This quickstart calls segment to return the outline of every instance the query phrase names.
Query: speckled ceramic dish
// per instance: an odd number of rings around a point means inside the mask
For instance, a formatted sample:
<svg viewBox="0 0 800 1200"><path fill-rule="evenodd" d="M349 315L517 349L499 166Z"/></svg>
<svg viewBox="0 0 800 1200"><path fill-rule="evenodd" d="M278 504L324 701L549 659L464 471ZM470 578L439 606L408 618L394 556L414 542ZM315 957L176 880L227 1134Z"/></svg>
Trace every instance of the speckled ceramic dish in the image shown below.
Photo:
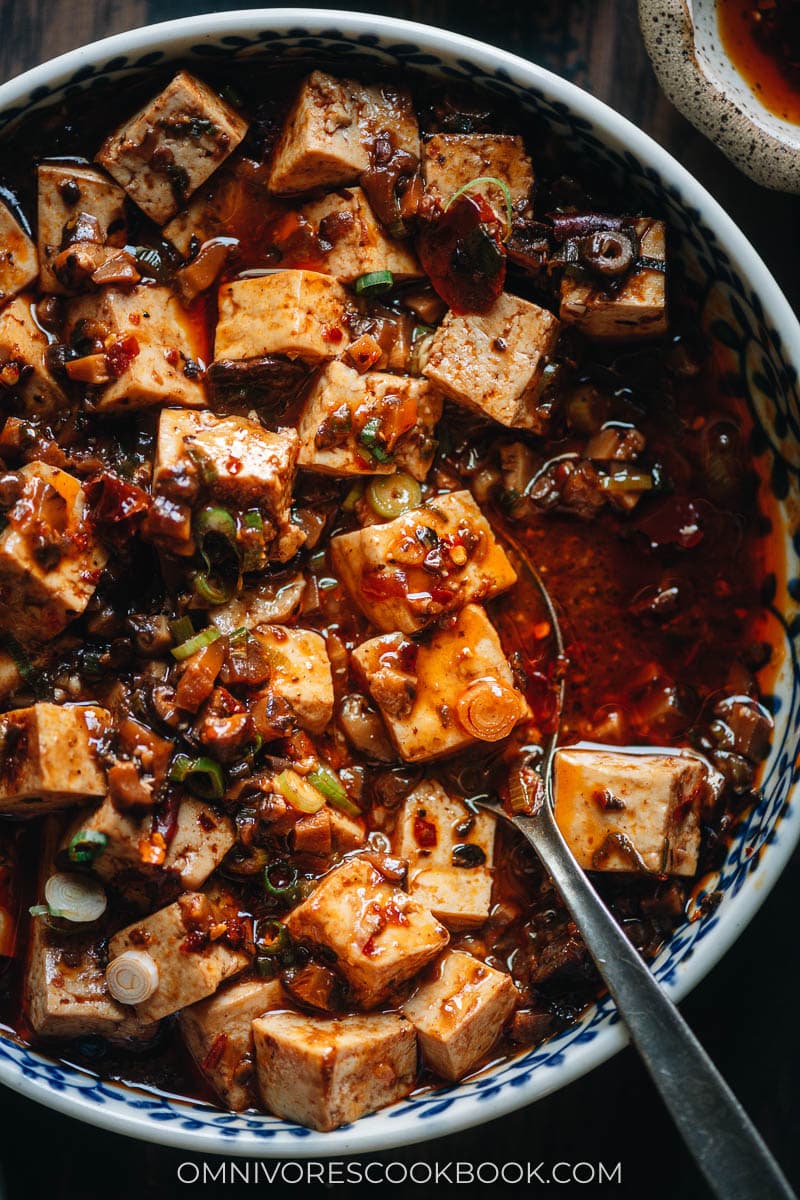
<svg viewBox="0 0 800 1200"><path fill-rule="evenodd" d="M646 47L659 81L669 99L693 125L712 140L738 168L757 182L776 190L800 192L800 127L778 117L763 105L727 55L718 32L716 0L639 0L640 23Z"/></svg>
<svg viewBox="0 0 800 1200"><path fill-rule="evenodd" d="M721 207L674 159L632 124L568 82L514 56L441 30L369 15L296 9L212 14L129 32L68 54L0 87L0 127L52 98L128 78L131 73L175 59L190 60L202 74L203 63L265 56L283 59L300 53L329 59L343 72L349 59L368 59L379 72L384 65L425 71L443 79L469 80L499 97L529 108L590 162L624 183L634 205L670 223L670 250L697 298L704 332L729 379L747 400L755 426L750 448L765 493L776 498L782 515L768 536L785 544L788 569L769 579L764 600L774 622L774 643L782 649L782 666L768 703L775 718L774 744L763 774L760 801L736 828L724 866L703 887L723 893L718 906L696 907L655 959L653 972L676 1001L682 999L713 967L752 918L786 864L800 836L796 789L800 744L800 670L797 641L800 636L800 422L796 365L800 360L800 326L764 264ZM361 1153L418 1142L489 1121L560 1088L616 1053L626 1041L612 1004L605 998L568 1029L540 1046L455 1085L416 1094L353 1125L323 1135L256 1112L229 1114L206 1104L107 1083L29 1048L7 1033L0 1033L0 1083L61 1112L121 1133L185 1148L188 1152L299 1157Z"/></svg>

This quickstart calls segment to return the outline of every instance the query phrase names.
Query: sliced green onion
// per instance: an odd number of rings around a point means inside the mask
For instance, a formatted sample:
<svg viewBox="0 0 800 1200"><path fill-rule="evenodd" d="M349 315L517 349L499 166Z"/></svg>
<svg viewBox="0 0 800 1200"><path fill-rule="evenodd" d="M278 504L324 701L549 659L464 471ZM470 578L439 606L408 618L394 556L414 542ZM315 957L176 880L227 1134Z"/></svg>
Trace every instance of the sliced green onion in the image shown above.
<svg viewBox="0 0 800 1200"><path fill-rule="evenodd" d="M291 866L283 861L266 866L264 873L264 885L267 892L277 897L288 898L295 894L299 879L299 873L296 867ZM285 871L288 875L288 882L275 883L271 878L271 874L276 871Z"/></svg>
<svg viewBox="0 0 800 1200"><path fill-rule="evenodd" d="M312 814L320 810L325 805L325 798L318 789L292 769L288 769L281 772L273 781L274 786L279 793L297 810L307 814Z"/></svg>
<svg viewBox="0 0 800 1200"><path fill-rule="evenodd" d="M358 480L353 483L342 502L341 507L344 512L352 512L364 494L364 484L363 480Z"/></svg>
<svg viewBox="0 0 800 1200"><path fill-rule="evenodd" d="M232 515L227 509L216 506L206 506L197 513L193 523L195 536L201 545L210 534L218 535L235 546L236 534L236 523Z"/></svg>
<svg viewBox="0 0 800 1200"><path fill-rule="evenodd" d="M91 829L85 829L77 832L70 841L68 848L68 857L75 864L91 864L103 853L109 841L106 835L100 831Z"/></svg>
<svg viewBox="0 0 800 1200"><path fill-rule="evenodd" d="M259 921L256 942L256 952L259 957L273 958L288 948L290 941L288 930L283 922L273 919L263 921ZM268 890L272 890L270 885Z"/></svg>
<svg viewBox="0 0 800 1200"><path fill-rule="evenodd" d="M444 206L445 213L459 197L468 192L474 190L481 185L492 184L499 188L503 194L506 210L507 228L506 241L512 232L513 209L512 200L510 191L506 183L496 177L476 177L457 190L450 198Z"/></svg>
<svg viewBox="0 0 800 1200"><path fill-rule="evenodd" d="M197 595L208 603L215 606L226 603L233 597L236 587L236 580L220 580L205 572L196 572L192 578L192 586Z"/></svg>
<svg viewBox="0 0 800 1200"><path fill-rule="evenodd" d="M170 770L169 777L172 782L183 783L196 795L203 799L218 800L224 795L225 781L222 769L216 761L206 757L201 757L194 760L184 754L178 754L173 761Z"/></svg>
<svg viewBox="0 0 800 1200"><path fill-rule="evenodd" d="M229 644L234 645L248 641L249 632L246 626L242 626L237 628L228 635Z"/></svg>
<svg viewBox="0 0 800 1200"><path fill-rule="evenodd" d="M359 816L361 811L349 798L343 785L337 775L327 767L321 766L309 774L307 779L334 807L351 816Z"/></svg>
<svg viewBox="0 0 800 1200"><path fill-rule="evenodd" d="M410 476L401 472L385 476L376 476L371 479L366 490L366 497L371 507L378 515L388 519L395 518L420 505L422 497L421 485Z"/></svg>
<svg viewBox="0 0 800 1200"><path fill-rule="evenodd" d="M244 527L248 529L254 529L262 531L264 527L264 523L262 515L259 510L250 510L244 513L242 520Z"/></svg>
<svg viewBox="0 0 800 1200"><path fill-rule="evenodd" d="M35 918L40 917L60 916L63 914L53 912L47 904L31 905L28 911L31 916Z"/></svg>
<svg viewBox="0 0 800 1200"><path fill-rule="evenodd" d="M182 661L190 657L199 650L211 644L221 636L220 631L212 626L208 626L179 645L171 649L171 653L177 661Z"/></svg>
<svg viewBox="0 0 800 1200"><path fill-rule="evenodd" d="M56 873L48 878L45 887L45 900L52 916L59 916L74 923L88 923L97 920L105 912L107 905L107 897L104 889L98 881L82 874Z"/></svg>
<svg viewBox="0 0 800 1200"><path fill-rule="evenodd" d="M358 442L375 460L382 464L386 464L392 462L392 456L385 448L380 439L382 426L379 418L373 417L368 420L358 436Z"/></svg>
<svg viewBox="0 0 800 1200"><path fill-rule="evenodd" d="M392 272L388 270L381 270L364 274L355 280L355 290L357 294L380 295L392 289L394 282L394 278Z"/></svg>
<svg viewBox="0 0 800 1200"><path fill-rule="evenodd" d="M175 641L178 645L190 639L194 634L194 627L191 618L187 615L185 615L173 620L169 624L171 633Z"/></svg>

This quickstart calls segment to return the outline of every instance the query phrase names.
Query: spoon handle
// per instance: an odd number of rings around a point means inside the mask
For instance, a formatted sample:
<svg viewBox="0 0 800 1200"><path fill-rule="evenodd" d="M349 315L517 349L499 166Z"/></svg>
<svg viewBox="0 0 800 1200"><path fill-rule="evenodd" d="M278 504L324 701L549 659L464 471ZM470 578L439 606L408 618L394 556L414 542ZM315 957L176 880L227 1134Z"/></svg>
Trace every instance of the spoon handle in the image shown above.
<svg viewBox="0 0 800 1200"><path fill-rule="evenodd" d="M580 930L632 1039L683 1138L715 1196L723 1200L790 1200L795 1196L781 1170L742 1107L678 1011L627 938L571 854L546 804L536 816L516 815L513 821L534 847Z"/></svg>

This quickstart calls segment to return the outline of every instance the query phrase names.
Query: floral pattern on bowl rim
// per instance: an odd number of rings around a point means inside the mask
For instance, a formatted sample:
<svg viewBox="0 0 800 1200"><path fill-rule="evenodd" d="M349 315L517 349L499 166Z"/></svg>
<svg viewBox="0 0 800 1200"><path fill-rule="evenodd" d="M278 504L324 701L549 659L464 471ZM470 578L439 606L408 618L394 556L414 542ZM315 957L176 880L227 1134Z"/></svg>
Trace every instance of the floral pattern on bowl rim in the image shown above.
<svg viewBox="0 0 800 1200"><path fill-rule="evenodd" d="M633 184L644 205L670 221L672 246L701 302L704 327L745 393L756 428L750 445L764 485L782 505L789 577L769 579L764 599L784 645L784 661L774 694L767 698L776 723L774 745L764 770L759 803L737 828L724 868L705 887L723 891L723 901L710 913L696 909L657 956L652 970L678 1001L714 966L753 916L786 863L800 836L800 820L792 793L800 774L800 576L800 418L795 361L800 360L800 327L763 262L720 207L674 159L623 117L561 78L512 55L452 33L390 18L318 10L288 9L209 14L121 34L56 59L0 87L0 130L34 106L173 60L225 61L255 54L331 56L340 71L349 58L366 55L374 61L422 69L448 79L465 80L533 109L557 133L571 138L593 160ZM420 1093L332 1133L321 1134L263 1114L223 1112L209 1105L99 1080L87 1072L58 1063L0 1030L0 1082L50 1107L115 1132L206 1153L303 1157L363 1153L421 1141L491 1120L562 1087L616 1053L627 1040L611 1000L605 997L572 1026L542 1045L460 1083Z"/></svg>

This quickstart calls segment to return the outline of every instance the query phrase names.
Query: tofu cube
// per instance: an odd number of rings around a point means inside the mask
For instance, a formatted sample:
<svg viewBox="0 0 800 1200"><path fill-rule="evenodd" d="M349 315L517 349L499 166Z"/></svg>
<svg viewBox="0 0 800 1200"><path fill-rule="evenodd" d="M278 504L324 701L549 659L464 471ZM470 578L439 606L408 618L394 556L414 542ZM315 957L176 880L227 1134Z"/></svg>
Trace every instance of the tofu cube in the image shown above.
<svg viewBox="0 0 800 1200"><path fill-rule="evenodd" d="M100 413L119 413L168 404L196 407L205 406L205 392L197 377L201 355L196 329L169 287L141 285L128 292L112 287L74 299L69 305L68 334L74 344L80 340L85 322L96 323L108 330L106 345L112 365L110 382L97 385L96 410Z"/></svg>
<svg viewBox="0 0 800 1200"><path fill-rule="evenodd" d="M193 247L220 236L246 238L254 245L264 240L267 224L285 210L285 203L269 196L263 163L235 154L203 185L193 195L187 207L176 215L162 230L162 234L183 256L188 256Z"/></svg>
<svg viewBox="0 0 800 1200"><path fill-rule="evenodd" d="M103 948L103 936L96 931L84 934L78 929L67 935L56 932L40 919L32 918L30 927L23 993L23 1008L32 1029L37 1036L45 1038L56 1037L64 1039L97 1034L114 1043L130 1046L130 1039L147 1041L156 1033L157 1026L142 1021L131 1007L119 1003L108 993L105 980L106 957ZM45 823L40 850L40 872L36 901L43 901L45 880L53 873L55 853L60 833L59 822L51 819Z"/></svg>
<svg viewBox="0 0 800 1200"><path fill-rule="evenodd" d="M334 187L354 182L370 165L366 139L360 123L359 86L348 80L339 80L321 71L314 71L301 83L299 92L287 117L272 156L269 184L270 191L279 194L291 194L324 187Z"/></svg>
<svg viewBox="0 0 800 1200"><path fill-rule="evenodd" d="M152 818L117 809L110 797L106 797L98 808L78 817L67 830L61 848L66 849L73 837L86 831L102 834L107 839L104 848L92 863L92 869L101 879L111 882L122 876L126 885L137 875L154 879L166 872L175 873L185 891L199 888L220 864L235 842L235 830L231 820L197 798L187 797L180 802L177 812L174 831L166 849L163 864L154 864L146 852L151 845Z"/></svg>
<svg viewBox="0 0 800 1200"><path fill-rule="evenodd" d="M377 1007L401 984L439 954L449 940L449 934L422 905L392 884L366 859L353 858L347 861L324 877L312 894L289 914L285 921L290 934L297 940L325 947L335 955L337 966L348 983L352 997L359 1007L367 1009Z"/></svg>
<svg viewBox="0 0 800 1200"><path fill-rule="evenodd" d="M495 1044L505 1023L515 1008L518 994L511 977L493 968L464 952L451 950L436 964L434 977L423 982L409 1000L402 1005L402 1010L415 1027L425 1063L437 1074L451 1081L460 1079L478 1066Z"/></svg>
<svg viewBox="0 0 800 1200"><path fill-rule="evenodd" d="M559 320L545 308L504 292L486 313L461 315L449 311L432 338L423 372L443 393L457 403L508 427L540 430L542 420L537 404L544 368L555 347L559 331Z"/></svg>
<svg viewBox="0 0 800 1200"><path fill-rule="evenodd" d="M164 90L112 133L101 146L96 159L125 190L132 200L157 224L163 225L183 206L191 195L222 163L241 141L247 130L247 122L207 85L182 69Z"/></svg>
<svg viewBox="0 0 800 1200"><path fill-rule="evenodd" d="M304 206L301 213L324 244L332 246L323 256L327 272L345 284L351 284L361 276L371 272L389 270L397 281L420 278L425 274L408 243L395 240L387 235L373 212L368 200L360 187L331 193Z"/></svg>
<svg viewBox="0 0 800 1200"><path fill-rule="evenodd" d="M190 891L200 888L221 863L236 841L235 826L230 818L218 812L200 800L187 796L181 802L177 811L176 826L168 847L163 869L177 874L183 887Z"/></svg>
<svg viewBox="0 0 800 1200"><path fill-rule="evenodd" d="M387 132L391 134L394 146L405 151L420 160L421 154L419 126L410 91L388 82L374 85L358 84L361 123L371 141L376 135Z"/></svg>
<svg viewBox="0 0 800 1200"><path fill-rule="evenodd" d="M408 861L408 891L452 932L479 927L488 919L491 903L496 820L484 810L474 814L462 801L452 797L436 782L424 782L414 789L406 799L393 835L393 849L397 856Z"/></svg>
<svg viewBox="0 0 800 1200"><path fill-rule="evenodd" d="M86 499L83 487L76 478L46 463L32 461L19 471L22 489L20 500L7 512L7 524L0 534L0 626L23 644L48 642L84 611L94 591L108 557L106 550L97 544L86 520ZM39 542L32 541L27 519L32 503L41 515Z"/></svg>
<svg viewBox="0 0 800 1200"><path fill-rule="evenodd" d="M364 846L366 842L366 833L363 821L351 817L334 808L330 807L328 811L331 830L332 847L334 851L344 854Z"/></svg>
<svg viewBox="0 0 800 1200"><path fill-rule="evenodd" d="M333 717L334 694L331 667L324 638L318 633L312 630L276 625L260 625L252 634L266 651L270 666L269 680L261 695L273 695L287 705L300 727L312 733L322 733L329 724Z"/></svg>
<svg viewBox="0 0 800 1200"><path fill-rule="evenodd" d="M279 980L239 980L219 990L214 996L183 1009L178 1018L178 1025L184 1042L200 1070L226 1108L237 1112L256 1106L255 1083L255 1058L253 1040L253 1021L266 1013L287 1007L287 1001Z"/></svg>
<svg viewBox="0 0 800 1200"><path fill-rule="evenodd" d="M185 494L180 486L188 480L198 482L204 498L241 509L259 508L268 538L276 538L290 526L290 508L300 441L295 430L285 429L273 434L256 422L237 416L217 417L207 411L197 412L184 409L164 409L160 415L152 488L155 498L173 506L184 518L169 528L173 552L183 554L192 552L190 507L180 497Z"/></svg>
<svg viewBox="0 0 800 1200"><path fill-rule="evenodd" d="M86 804L87 800L105 795L106 775L101 760L102 744L110 725L110 714L105 710L93 705L62 705L40 702L26 708L12 710L0 715L0 812L18 817L39 816L49 811Z"/></svg>
<svg viewBox="0 0 800 1200"><path fill-rule="evenodd" d="M92 869L103 881L111 881L124 872L139 872L145 869L140 850L141 845L148 837L152 824L150 815L143 817L131 811L120 811L108 795L96 809L81 814L67 828L62 841L61 850L67 850L73 838L80 833L88 832L101 834L107 839L102 853L93 860Z"/></svg>
<svg viewBox="0 0 800 1200"><path fill-rule="evenodd" d="M109 942L109 960L113 959L129 950L144 951L152 957L158 969L159 983L150 999L136 1006L137 1015L145 1021L158 1020L213 994L223 981L239 973L249 964L250 958L244 950L232 948L221 939L213 940L194 931L184 915L194 900L208 905L207 898L200 893L187 893L177 901L117 933Z"/></svg>
<svg viewBox="0 0 800 1200"><path fill-rule="evenodd" d="M391 474L400 468L421 481L425 479L436 451L435 428L441 416L443 401L436 389L425 380L373 371L362 375L338 360L328 364L318 376L306 398L298 423L298 432L301 444L299 464L320 473L341 476ZM375 439L379 443L382 461L376 458L370 449Z"/></svg>
<svg viewBox="0 0 800 1200"><path fill-rule="evenodd" d="M332 1019L287 1012L266 1014L253 1022L259 1088L263 1104L277 1116L322 1131L329 1131L407 1096L415 1084L417 1064L416 1038L412 1024L396 1013L353 1015Z"/></svg>
<svg viewBox="0 0 800 1200"><path fill-rule="evenodd" d="M512 672L495 630L482 607L470 603L437 629L426 643L416 644L398 633L374 638L358 646L352 655L353 664L382 714L389 733L401 757L409 762L428 761L474 745L478 740L494 741L507 736L518 722L530 714L526 700L514 685ZM477 682L488 694L490 704L502 708L504 720L497 734L492 717L487 735L476 737L473 714Z"/></svg>
<svg viewBox="0 0 800 1200"><path fill-rule="evenodd" d="M461 490L441 496L389 522L368 526L333 538L330 545L333 569L358 607L375 627L383 631L417 632L435 617L474 601L488 600L513 586L517 575L469 491ZM448 574L434 576L422 565L430 552L441 553Z"/></svg>
<svg viewBox="0 0 800 1200"><path fill-rule="evenodd" d="M30 301L26 296L19 296L0 312L0 393L7 390L18 399L25 412L32 415L56 413L67 406L67 398L63 389L47 368L46 357L49 341L34 319ZM0 288L2 285L2 250L0 250Z"/></svg>
<svg viewBox="0 0 800 1200"><path fill-rule="evenodd" d="M35 280L40 271L36 247L33 241L8 207L0 201L0 302L4 302L19 293Z"/></svg>
<svg viewBox="0 0 800 1200"><path fill-rule="evenodd" d="M348 297L342 286L331 276L304 270L286 270L270 275L227 283L219 290L219 316L215 339L215 361L239 361L271 355L281 355L315 364L337 356L349 343L350 335L344 323Z"/></svg>
<svg viewBox="0 0 800 1200"><path fill-rule="evenodd" d="M57 275L54 269L55 260L67 244L78 217L91 217L96 221L96 240L106 250L98 264L127 244L127 225L124 191L97 168L66 162L41 162L37 168L38 192L38 244L42 289L47 292L61 294L71 291Z"/></svg>
<svg viewBox="0 0 800 1200"><path fill-rule="evenodd" d="M515 135L487 133L450 134L436 133L423 142L423 173L428 191L444 205L458 191L473 180L490 177L499 180L508 187L514 213L530 213L534 175L531 161L525 150L523 139ZM501 221L507 222L506 196L496 184L483 184L475 189L492 206Z"/></svg>
<svg viewBox="0 0 800 1200"><path fill-rule="evenodd" d="M705 764L694 757L671 754L633 754L618 751L570 748L556 752L554 794L556 821L579 865L587 870L634 871L691 876L696 874L700 842L699 811L707 795L708 782Z"/></svg>
<svg viewBox="0 0 800 1200"><path fill-rule="evenodd" d="M667 332L668 322L666 291L666 227L663 221L640 217L633 224L640 247L640 256L662 264L660 269L647 267L632 270L622 286L610 294L601 284L589 278L579 278L569 271L562 276L559 313L562 321L577 326L587 337L620 341L661 336Z"/></svg>

